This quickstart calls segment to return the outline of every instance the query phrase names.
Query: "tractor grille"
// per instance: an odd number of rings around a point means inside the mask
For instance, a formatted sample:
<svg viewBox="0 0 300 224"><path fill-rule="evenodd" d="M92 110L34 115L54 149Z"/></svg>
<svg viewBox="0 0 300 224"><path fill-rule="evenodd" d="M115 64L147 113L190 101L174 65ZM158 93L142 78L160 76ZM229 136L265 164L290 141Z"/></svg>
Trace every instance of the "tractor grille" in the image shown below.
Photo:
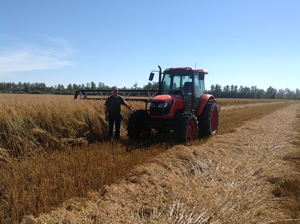
<svg viewBox="0 0 300 224"><path fill-rule="evenodd" d="M150 115L157 116L161 116L169 114L173 103L172 101L164 102L154 102L152 101L150 108ZM167 103L167 106L161 106L163 105L165 104L163 103Z"/></svg>

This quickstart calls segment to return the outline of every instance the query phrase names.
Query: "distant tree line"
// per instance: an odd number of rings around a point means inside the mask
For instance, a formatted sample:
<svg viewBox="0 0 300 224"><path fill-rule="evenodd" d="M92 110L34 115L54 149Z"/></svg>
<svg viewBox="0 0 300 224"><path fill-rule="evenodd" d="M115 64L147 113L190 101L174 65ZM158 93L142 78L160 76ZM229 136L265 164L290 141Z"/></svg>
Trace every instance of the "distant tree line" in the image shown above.
<svg viewBox="0 0 300 224"><path fill-rule="evenodd" d="M255 86L250 87L252 88L242 86L238 87L237 85L230 85L232 86L227 85L222 88L222 86L217 84L215 85L211 85L210 90L206 91L211 94L212 94L217 98L239 98L260 99L283 99L300 100L300 91L298 88L294 91L287 88L285 89L280 89L278 90L270 86L266 91L262 89L259 89Z"/></svg>
<svg viewBox="0 0 300 224"><path fill-rule="evenodd" d="M205 92L212 94L218 98L239 98L262 99L283 99L300 100L300 91L298 88L294 91L287 88L278 90L270 86L266 91L262 89L258 89L255 85L250 88L245 86L230 85L232 86L227 85L222 88L222 86L218 84L214 85L211 85L210 89ZM101 82L98 83L92 82L84 84L68 84L66 88L65 86L60 84L53 86L48 86L44 83L24 83L4 82L0 82L0 93L11 93L20 94L24 93L29 94L54 94L71 95L75 94L76 90L81 89L102 90L106 89L110 89L110 87ZM158 89L158 82L150 82L142 87L138 87L138 84L136 83L130 88L124 87L120 89L149 90L154 90Z"/></svg>
<svg viewBox="0 0 300 224"><path fill-rule="evenodd" d="M96 83L92 81L92 82L84 84L68 84L66 88L64 85L60 84L53 86L48 86L47 87L45 83L22 83L20 82L16 84L17 83L11 82L0 82L0 93L4 93L25 94L53 94L70 95L74 95L76 91L77 90L81 89L100 90L106 90L111 89L111 87L104 84L105 83L99 82L97 85ZM147 90L154 90L158 89L158 83L152 82L154 83L149 83L142 88L137 86L139 85L136 83L130 88L124 87L119 89L126 89L131 90L129 89L140 90L142 89Z"/></svg>

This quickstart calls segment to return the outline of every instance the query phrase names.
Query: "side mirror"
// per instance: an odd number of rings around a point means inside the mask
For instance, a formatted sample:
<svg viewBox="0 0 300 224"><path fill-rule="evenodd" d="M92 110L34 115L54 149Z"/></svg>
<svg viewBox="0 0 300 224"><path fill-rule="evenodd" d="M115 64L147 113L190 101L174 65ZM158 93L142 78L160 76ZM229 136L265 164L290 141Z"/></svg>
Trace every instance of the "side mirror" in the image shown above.
<svg viewBox="0 0 300 224"><path fill-rule="evenodd" d="M152 72L151 72L149 77L149 81L152 81L154 77L154 73Z"/></svg>

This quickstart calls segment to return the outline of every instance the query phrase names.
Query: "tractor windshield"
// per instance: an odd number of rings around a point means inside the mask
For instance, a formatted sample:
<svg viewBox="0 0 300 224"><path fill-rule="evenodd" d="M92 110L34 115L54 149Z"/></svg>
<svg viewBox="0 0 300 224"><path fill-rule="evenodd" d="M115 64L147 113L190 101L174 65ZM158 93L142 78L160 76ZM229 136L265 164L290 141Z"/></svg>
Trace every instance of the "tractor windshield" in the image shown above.
<svg viewBox="0 0 300 224"><path fill-rule="evenodd" d="M181 71L179 72L165 73L164 78L162 84L162 94L177 94L188 95L192 95L193 91L193 78L192 73L185 71Z"/></svg>

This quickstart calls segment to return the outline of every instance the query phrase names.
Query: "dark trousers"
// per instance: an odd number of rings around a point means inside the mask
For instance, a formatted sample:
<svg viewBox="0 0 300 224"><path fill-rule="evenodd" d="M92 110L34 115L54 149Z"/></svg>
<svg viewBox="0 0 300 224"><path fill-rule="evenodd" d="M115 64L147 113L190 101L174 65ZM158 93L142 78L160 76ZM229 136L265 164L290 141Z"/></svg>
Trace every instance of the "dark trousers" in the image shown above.
<svg viewBox="0 0 300 224"><path fill-rule="evenodd" d="M121 121L121 115L117 115L119 116L109 116L109 136L112 137L113 137L113 127L115 123L115 138L117 141L120 137L120 133Z"/></svg>

